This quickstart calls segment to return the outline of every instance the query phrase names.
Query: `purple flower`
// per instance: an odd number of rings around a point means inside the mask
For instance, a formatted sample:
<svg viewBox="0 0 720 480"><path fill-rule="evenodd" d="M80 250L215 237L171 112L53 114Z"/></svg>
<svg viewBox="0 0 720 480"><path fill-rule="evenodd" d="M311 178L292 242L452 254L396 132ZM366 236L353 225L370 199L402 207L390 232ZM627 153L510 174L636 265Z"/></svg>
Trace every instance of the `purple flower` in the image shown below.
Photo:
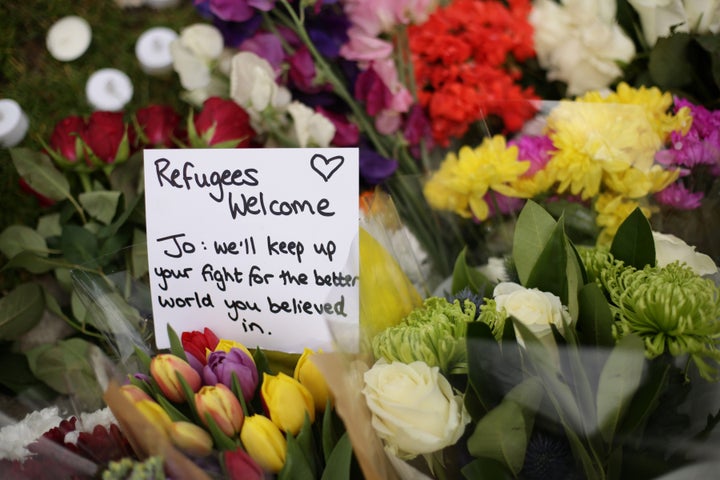
<svg viewBox="0 0 720 480"><path fill-rule="evenodd" d="M201 11L209 11L220 19L225 21L240 22L245 22L257 14L256 10L268 11L274 7L274 0L195 0L194 3Z"/></svg>
<svg viewBox="0 0 720 480"><path fill-rule="evenodd" d="M306 25L310 39L320 54L330 60L334 60L338 57L341 46L348 41L348 36L347 31L350 25L350 23L345 14L333 8L324 8L311 15L306 16ZM335 2L323 2L326 4Z"/></svg>
<svg viewBox="0 0 720 480"><path fill-rule="evenodd" d="M268 61L275 71L278 72L281 70L282 64L286 59L286 55L283 49L282 40L276 35L265 32L260 32L242 42L239 47L239 50L251 52Z"/></svg>
<svg viewBox="0 0 720 480"><path fill-rule="evenodd" d="M546 136L525 135L519 138L508 141L508 146L514 145L518 147L518 160L523 161L531 161L530 169L523 175L530 176L545 168L551 157L551 153L555 148L551 140Z"/></svg>
<svg viewBox="0 0 720 480"><path fill-rule="evenodd" d="M236 348L231 348L229 352L221 351L216 351L211 353L208 358L207 364L203 369L203 379L206 385L215 385L219 383L223 384L232 389L232 376L234 372L237 376L245 399L248 403L253 397L258 384L258 374L256 366L252 358L240 349Z"/></svg>
<svg viewBox="0 0 720 480"><path fill-rule="evenodd" d="M703 192L691 192L681 183L677 182L670 185L663 190L655 194L654 196L658 203L675 208L679 210L692 210L700 207L702 199L704 198Z"/></svg>
<svg viewBox="0 0 720 480"><path fill-rule="evenodd" d="M371 148L366 142L362 142L359 149L359 165L361 178L370 185L376 185L382 182L388 178L394 173L398 166L397 160L385 158Z"/></svg>

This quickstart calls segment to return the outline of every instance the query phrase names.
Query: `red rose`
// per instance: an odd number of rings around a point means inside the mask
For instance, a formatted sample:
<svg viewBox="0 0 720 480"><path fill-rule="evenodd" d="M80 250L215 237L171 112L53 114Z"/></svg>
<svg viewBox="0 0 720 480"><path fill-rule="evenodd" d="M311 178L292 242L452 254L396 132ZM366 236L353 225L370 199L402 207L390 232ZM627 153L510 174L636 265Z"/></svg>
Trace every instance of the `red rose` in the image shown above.
<svg viewBox="0 0 720 480"><path fill-rule="evenodd" d="M83 156L82 149L76 149L76 142L79 137L83 137L85 133L86 127L84 119L79 116L70 116L63 119L55 125L54 129L50 138L50 148L70 162L75 162Z"/></svg>
<svg viewBox="0 0 720 480"><path fill-rule="evenodd" d="M184 351L203 365L206 365L206 349L213 351L219 343L218 337L210 329L205 328L203 332L195 331L183 332L181 336L181 340ZM193 364L193 359L188 358L189 363Z"/></svg>
<svg viewBox="0 0 720 480"><path fill-rule="evenodd" d="M250 125L250 118L246 111L232 100L224 99L217 97L211 97L204 102L202 110L194 117L194 123L197 133L207 146L217 145L224 142L237 141L234 145L224 145L230 148L248 147L256 134Z"/></svg>
<svg viewBox="0 0 720 480"><path fill-rule="evenodd" d="M128 148L127 127L123 120L123 112L115 112L97 111L92 113L88 120L87 127L83 138L93 154L99 158L102 162L109 164L127 159L128 153Z"/></svg>
<svg viewBox="0 0 720 480"><path fill-rule="evenodd" d="M136 119L141 133L148 146L163 148L173 147L175 143L181 136L181 117L171 106L151 105L136 111Z"/></svg>
<svg viewBox="0 0 720 480"><path fill-rule="evenodd" d="M241 448L233 450L227 450L222 453L223 464L225 472L230 479L235 480L261 480L265 478L262 468Z"/></svg>

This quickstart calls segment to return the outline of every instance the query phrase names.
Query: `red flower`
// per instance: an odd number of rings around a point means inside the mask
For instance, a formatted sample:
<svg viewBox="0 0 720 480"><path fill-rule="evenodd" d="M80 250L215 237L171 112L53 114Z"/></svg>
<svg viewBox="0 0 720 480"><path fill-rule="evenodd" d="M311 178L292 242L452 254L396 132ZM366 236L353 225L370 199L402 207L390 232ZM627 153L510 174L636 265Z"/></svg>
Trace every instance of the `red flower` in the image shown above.
<svg viewBox="0 0 720 480"><path fill-rule="evenodd" d="M149 147L166 148L173 147L176 141L180 139L182 135L181 128L181 117L171 106L151 105L136 111L136 118L140 131L140 135Z"/></svg>
<svg viewBox="0 0 720 480"><path fill-rule="evenodd" d="M233 480L263 480L264 474L260 466L241 448L236 449L224 451L222 455L223 463L226 475Z"/></svg>
<svg viewBox="0 0 720 480"><path fill-rule="evenodd" d="M255 133L250 124L249 116L245 110L232 100L224 99L217 97L211 97L204 102L202 110L194 119L194 125L197 132L207 147L226 142L235 143L227 147L249 147L255 135Z"/></svg>
<svg viewBox="0 0 720 480"><path fill-rule="evenodd" d="M207 365L206 352L207 349L213 351L219 343L218 337L210 329L205 328L203 332L195 331L183 332L181 336L181 340L183 348L188 357L191 356L201 364L200 371L202 371L202 366ZM188 358L189 363L194 366L195 366L192 358Z"/></svg>
<svg viewBox="0 0 720 480"><path fill-rule="evenodd" d="M56 124L50 138L50 148L70 162L74 162L82 158L83 154L82 149L76 148L78 137L82 138L85 133L86 127L84 119L78 116L70 116L63 119Z"/></svg>
<svg viewBox="0 0 720 480"><path fill-rule="evenodd" d="M129 153L128 148L127 127L123 120L123 112L113 112L97 111L92 113L87 123L87 128L83 136L84 139L91 152L103 162L109 164L126 160Z"/></svg>

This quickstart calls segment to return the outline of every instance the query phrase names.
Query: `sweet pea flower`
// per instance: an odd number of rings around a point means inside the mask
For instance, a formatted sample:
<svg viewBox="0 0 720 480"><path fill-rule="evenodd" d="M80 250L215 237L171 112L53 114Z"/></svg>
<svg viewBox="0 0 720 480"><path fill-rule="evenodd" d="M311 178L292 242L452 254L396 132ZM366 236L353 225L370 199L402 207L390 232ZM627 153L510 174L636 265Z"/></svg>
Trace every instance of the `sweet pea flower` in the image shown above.
<svg viewBox="0 0 720 480"><path fill-rule="evenodd" d="M241 404L237 398L229 388L219 382L217 385L207 385L202 387L195 395L195 406L198 414L205 425L208 426L210 422L207 417L209 415L222 432L233 439L241 430L244 420L244 416Z"/></svg>
<svg viewBox="0 0 720 480"><path fill-rule="evenodd" d="M219 30L214 26L204 23L196 23L181 30L179 37L170 44L170 49L173 60L173 65L180 78L180 82L185 89L192 90L205 87L210 83L211 71L211 64L219 59L224 48L223 38Z"/></svg>
<svg viewBox="0 0 720 480"><path fill-rule="evenodd" d="M289 103L290 95L288 91L276 83L274 70L268 61L251 52L239 52L232 57L230 75L230 97L252 115L256 116L270 107L281 109Z"/></svg>
<svg viewBox="0 0 720 480"><path fill-rule="evenodd" d="M628 0L628 2L638 14L642 28L642 32L649 47L654 46L659 38L668 37L674 32L678 32L717 33L720 29L720 2L716 0Z"/></svg>
<svg viewBox="0 0 720 480"><path fill-rule="evenodd" d="M181 421L171 423L168 429L169 436L173 444L186 454L196 457L203 457L209 455L213 449L213 440L209 433L197 425L193 423Z"/></svg>
<svg viewBox="0 0 720 480"><path fill-rule="evenodd" d="M311 422L315 420L315 407L312 395L308 389L293 378L281 372L277 375L263 374L263 382L261 388L262 399L271 420L277 427L286 432L296 435L302 427L307 414Z"/></svg>
<svg viewBox="0 0 720 480"><path fill-rule="evenodd" d="M377 433L385 442L387 449L400 458L411 459L418 455L433 453L456 443L462 435L470 418L461 396L453 394L452 388L446 378L439 373L438 367L430 367L423 362L418 361L407 364L400 362L389 363L381 359L365 372L364 377L365 384L362 391L372 415L372 425Z"/></svg>
<svg viewBox="0 0 720 480"><path fill-rule="evenodd" d="M318 354L311 349L305 348L302 354L296 364L293 377L309 390L313 398L316 411L323 412L325 409L328 401L331 397L327 383L324 377L313 360L313 356Z"/></svg>
<svg viewBox="0 0 720 480"><path fill-rule="evenodd" d="M203 379L206 385L215 385L220 383L232 389L233 381L233 373L237 376L245 401L250 402L254 396L258 383L258 373L254 361L250 355L238 348L232 348L229 352L221 351L217 351L213 352L208 356L207 363L203 369Z"/></svg>
<svg viewBox="0 0 720 480"><path fill-rule="evenodd" d="M252 457L241 448L233 450L225 450L222 454L224 473L232 480L263 480L265 476L261 466L257 464Z"/></svg>
<svg viewBox="0 0 720 480"><path fill-rule="evenodd" d="M196 393L201 386L201 380L200 376L190 364L177 356L170 354L159 354L152 358L150 365L150 371L151 375L164 395L173 402L179 403L188 400L178 377L179 375L185 380L192 391Z"/></svg>
<svg viewBox="0 0 720 480"><path fill-rule="evenodd" d="M283 467L285 462L287 451L287 444L284 436L278 427L268 418L262 415L256 414L246 418L241 431L240 438L248 454L265 470L272 473L278 473Z"/></svg>
<svg viewBox="0 0 720 480"><path fill-rule="evenodd" d="M194 5L201 5L222 20L229 22L244 22L256 15L258 10L267 12L273 8L275 0L195 0Z"/></svg>
<svg viewBox="0 0 720 480"><path fill-rule="evenodd" d="M299 147L328 147L335 134L335 127L332 122L321 114L315 111L298 101L293 101L288 105L287 110L293 121L292 123L294 136L297 141Z"/></svg>

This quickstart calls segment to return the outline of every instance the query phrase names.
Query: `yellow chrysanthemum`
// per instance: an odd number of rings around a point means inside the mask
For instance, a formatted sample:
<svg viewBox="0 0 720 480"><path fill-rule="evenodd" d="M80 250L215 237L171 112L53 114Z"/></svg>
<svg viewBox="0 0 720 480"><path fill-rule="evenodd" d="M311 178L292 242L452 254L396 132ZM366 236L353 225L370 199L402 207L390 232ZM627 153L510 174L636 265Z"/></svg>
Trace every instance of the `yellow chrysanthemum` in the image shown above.
<svg viewBox="0 0 720 480"><path fill-rule="evenodd" d="M597 213L596 222L598 226L602 229L598 236L597 245L609 245L614 237L621 223L639 206L644 215L649 219L651 212L648 208L640 206L638 202L619 195L606 193L598 196L594 207Z"/></svg>
<svg viewBox="0 0 720 480"><path fill-rule="evenodd" d="M603 178L605 173L620 173L632 167L648 171L653 164L655 154L662 144L661 140L653 130L646 117L642 108L635 105L626 105L563 101L549 115L547 121L548 135L557 149L547 166L550 176L558 180L558 190L561 194L568 190L574 195L581 195L583 199L588 199L600 193Z"/></svg>
<svg viewBox="0 0 720 480"><path fill-rule="evenodd" d="M518 149L514 146L507 147L504 136L498 135L491 138L486 138L480 146L474 149L464 145L457 154L449 153L439 168L428 181L424 188L424 194L432 208L452 211L466 218L475 217L483 221L489 214L489 207L483 198L490 189L507 196L526 198L526 194L514 188L514 183L531 166L529 161L518 161Z"/></svg>
<svg viewBox="0 0 720 480"><path fill-rule="evenodd" d="M674 115L670 111L673 101L672 94L668 92L663 92L657 87L641 87L633 88L623 81L617 87L615 91L605 95L597 91L588 93L582 97L578 98L578 101L593 103L636 105L643 108L650 124L662 142L667 141L671 132L680 131L685 135L693 122L689 108L684 107Z"/></svg>
<svg viewBox="0 0 720 480"><path fill-rule="evenodd" d="M666 170L658 165L653 165L648 171L642 171L635 168L631 168L618 173L609 173L604 177L603 182L607 188L617 194L630 198L640 198L664 189L678 178L679 174L679 170Z"/></svg>

